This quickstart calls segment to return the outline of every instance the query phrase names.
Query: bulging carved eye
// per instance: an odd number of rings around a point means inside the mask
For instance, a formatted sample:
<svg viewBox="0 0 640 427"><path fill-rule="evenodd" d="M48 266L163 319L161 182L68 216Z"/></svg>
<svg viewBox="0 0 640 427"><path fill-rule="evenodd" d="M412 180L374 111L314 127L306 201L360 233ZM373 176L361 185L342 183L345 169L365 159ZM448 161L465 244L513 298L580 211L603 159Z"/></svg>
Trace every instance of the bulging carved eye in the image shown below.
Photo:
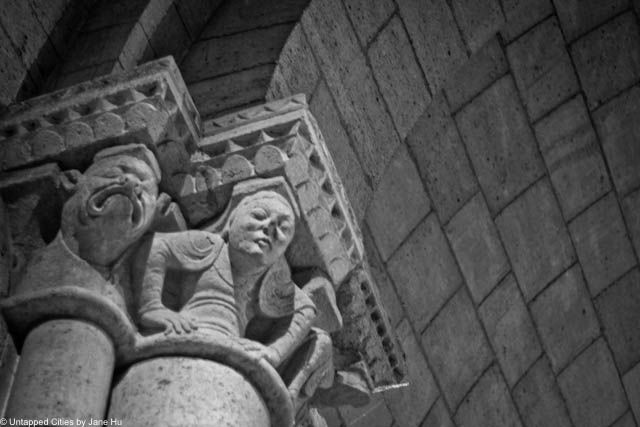
<svg viewBox="0 0 640 427"><path fill-rule="evenodd" d="M268 216L265 210L263 209L255 209L251 211L251 217L257 220L265 220Z"/></svg>

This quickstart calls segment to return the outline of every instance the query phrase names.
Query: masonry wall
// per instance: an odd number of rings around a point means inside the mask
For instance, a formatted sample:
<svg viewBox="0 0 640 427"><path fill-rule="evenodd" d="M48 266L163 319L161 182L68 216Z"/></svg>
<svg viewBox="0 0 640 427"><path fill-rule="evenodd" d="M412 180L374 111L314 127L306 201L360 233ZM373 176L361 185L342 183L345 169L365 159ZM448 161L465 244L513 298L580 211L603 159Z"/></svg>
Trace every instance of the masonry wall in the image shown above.
<svg viewBox="0 0 640 427"><path fill-rule="evenodd" d="M408 389L387 392L361 411L348 408L325 412L332 426L526 426L624 427L637 425L640 415L640 273L637 266L640 247L640 126L637 119L640 108L640 36L637 11L626 1L413 1L316 0L311 3L285 44L269 88L268 99L304 91L324 134L363 229L367 252L390 315L405 346L412 384Z"/></svg>

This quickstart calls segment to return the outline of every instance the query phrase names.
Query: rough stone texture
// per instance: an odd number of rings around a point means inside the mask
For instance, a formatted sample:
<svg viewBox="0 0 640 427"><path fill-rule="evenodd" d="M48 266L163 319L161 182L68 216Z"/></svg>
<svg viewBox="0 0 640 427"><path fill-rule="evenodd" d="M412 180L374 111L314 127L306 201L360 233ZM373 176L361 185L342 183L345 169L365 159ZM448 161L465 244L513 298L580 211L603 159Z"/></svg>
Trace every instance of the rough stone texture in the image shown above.
<svg viewBox="0 0 640 427"><path fill-rule="evenodd" d="M521 287L525 300L529 301L555 277L572 264L575 258L570 238L563 221L548 181L544 179L538 182L503 211L496 221L500 233L518 282Z"/></svg>
<svg viewBox="0 0 640 427"><path fill-rule="evenodd" d="M422 335L422 344L435 375L438 380L445 398L450 407L457 407L476 380L492 361L492 354L488 343L485 338L471 301L466 291L463 289L454 295Z"/></svg>
<svg viewBox="0 0 640 427"><path fill-rule="evenodd" d="M557 195L565 219L569 220L603 195L610 189L610 183L608 175L595 132L592 125L582 97L578 96L559 107L548 116L539 121L535 126L535 133L553 185Z"/></svg>
<svg viewBox="0 0 640 427"><path fill-rule="evenodd" d="M637 268L624 276L617 282L606 290L596 299L595 304L604 328L604 333L610 346L620 372L624 374L633 366L640 361L640 337L637 332L640 324L640 273Z"/></svg>
<svg viewBox="0 0 640 427"><path fill-rule="evenodd" d="M526 113L521 105L512 79L507 76L499 80L456 114L455 118L468 151L491 212L495 215L501 210L523 190L543 174L543 165L537 151L536 143L526 118Z"/></svg>
<svg viewBox="0 0 640 427"><path fill-rule="evenodd" d="M440 398L433 406L429 412L429 413L423 422L420 426L423 427L454 427L453 421L452 421L448 411L442 398Z"/></svg>
<svg viewBox="0 0 640 427"><path fill-rule="evenodd" d="M347 427L390 427L393 422L393 417L388 408L381 394L375 394L369 403L365 407L357 408L347 405L339 407L339 412Z"/></svg>
<svg viewBox="0 0 640 427"><path fill-rule="evenodd" d="M375 39L369 49L368 53L375 78L388 107L401 139L405 138L407 134L423 111L426 105L430 103L431 99L419 66L415 59L412 48L402 22L399 17L395 16Z"/></svg>
<svg viewBox="0 0 640 427"><path fill-rule="evenodd" d="M521 376L539 356L542 350L533 323L518 289L513 275L509 275L481 305L479 311L479 315L486 329L489 340L493 347L509 387L513 387Z"/></svg>
<svg viewBox="0 0 640 427"><path fill-rule="evenodd" d="M3 65L0 69L0 105L5 106L12 102L19 90L26 71L23 64L11 45L11 41L3 28L0 28L0 61Z"/></svg>
<svg viewBox="0 0 640 427"><path fill-rule="evenodd" d="M553 367L554 372L559 372L578 354L599 335L599 326L594 309L583 280L578 266L574 266L557 279L532 302L530 308L544 347Z"/></svg>
<svg viewBox="0 0 640 427"><path fill-rule="evenodd" d="M625 225L614 193L609 193L576 218L569 226L570 231L574 241L578 257L582 265L590 291L593 296L597 295L613 281L631 268L636 262L632 247L626 232Z"/></svg>
<svg viewBox="0 0 640 427"><path fill-rule="evenodd" d="M322 82L315 93L310 106L312 112L322 130L325 141L331 153L338 172L344 185L352 207L358 220L362 220L372 197L372 190L367 182L357 157L350 144L349 139L343 127L326 84Z"/></svg>
<svg viewBox="0 0 640 427"><path fill-rule="evenodd" d="M571 47L571 51L582 85L587 97L589 108L594 109L624 89L635 83L640 76L640 32L634 13L626 13L610 21L576 41Z"/></svg>
<svg viewBox="0 0 640 427"><path fill-rule="evenodd" d="M447 222L455 212L461 208L478 190L478 185L459 135L443 96L439 95L431 102L406 139L407 143L415 157L420 174L428 190L441 222Z"/></svg>
<svg viewBox="0 0 640 427"><path fill-rule="evenodd" d="M484 374L464 400L459 407L455 416L455 420L458 426L463 427L493 427L497 426L506 427L518 427L522 426L517 411L513 402L510 397L508 389L497 367L494 366L488 370Z"/></svg>
<svg viewBox="0 0 640 427"><path fill-rule="evenodd" d="M430 210L430 202L422 186L417 170L404 145L401 145L391 160L379 185L374 194L366 215L366 220L371 230L383 260L387 261L392 254Z"/></svg>
<svg viewBox="0 0 640 427"><path fill-rule="evenodd" d="M624 216L636 253L640 253L640 189L628 195L625 199L622 200L622 208Z"/></svg>
<svg viewBox="0 0 640 427"><path fill-rule="evenodd" d="M454 21L453 15L447 4L446 0L399 0L398 4L401 16L407 28L420 64L425 74L432 91L436 92L436 88L441 88L448 79L450 74L463 64L467 57L464 45Z"/></svg>
<svg viewBox="0 0 640 427"><path fill-rule="evenodd" d="M640 186L640 170L637 166L640 162L640 146L637 142L640 137L640 122L638 118L640 111L640 88L636 87L609 102L594 113L593 117L597 132L600 136L606 159L611 171L613 180L619 195L623 196Z"/></svg>
<svg viewBox="0 0 640 427"><path fill-rule="evenodd" d="M509 263L499 238L497 230L491 218L482 194L479 193L466 204L451 220L445 228L448 237L470 291L472 297L476 303L480 303L491 291L498 282L510 269Z"/></svg>
<svg viewBox="0 0 640 427"><path fill-rule="evenodd" d="M518 383L513 391L513 396L522 416L523 422L526 427L546 427L550 426L559 427L569 427L572 425L568 415L553 373L550 368L548 360L544 357L541 357Z"/></svg>
<svg viewBox="0 0 640 427"><path fill-rule="evenodd" d="M424 357L421 349L411 329L409 322L405 319L399 326L397 330L397 336L402 343L407 357L408 378L410 378L409 386L389 392L384 396L397 424L405 426L417 426L438 397L438 387Z"/></svg>
<svg viewBox="0 0 640 427"><path fill-rule="evenodd" d="M506 19L506 23L501 30L501 34L506 41L511 41L521 34L552 13L553 13L553 7L550 0L502 0L502 3Z"/></svg>
<svg viewBox="0 0 640 427"><path fill-rule="evenodd" d="M556 20L553 16L539 24L507 47L507 55L511 64L516 82L524 101L529 116L533 122L552 109L579 89L578 82L573 70L570 58L565 48L563 38Z"/></svg>
<svg viewBox="0 0 640 427"><path fill-rule="evenodd" d="M500 28L504 22L504 17L498 0L452 0L452 6L454 15L464 37L467 45L472 52L476 51L488 41Z"/></svg>
<svg viewBox="0 0 640 427"><path fill-rule="evenodd" d="M633 413L637 420L640 418L640 364L637 364L631 371L624 375L623 379L624 385L631 407Z"/></svg>
<svg viewBox="0 0 640 427"><path fill-rule="evenodd" d="M0 23L8 35L16 49L20 53L23 63L31 65L36 59L40 49L47 39L47 35L41 25L38 21L28 1L20 0L8 0L3 2L0 12Z"/></svg>
<svg viewBox="0 0 640 427"><path fill-rule="evenodd" d="M565 35L568 41L571 42L581 35L587 32L613 16L627 8L629 2L626 0L611 0L607 1L591 0L554 0L554 4Z"/></svg>
<svg viewBox="0 0 640 427"><path fill-rule="evenodd" d="M587 349L557 378L568 407L571 418L576 426L587 427L605 427L609 425L624 413L628 406L621 383L611 356L604 340L600 339L593 344Z"/></svg>
<svg viewBox="0 0 640 427"><path fill-rule="evenodd" d="M350 18L355 28L357 34L363 46L367 46L384 22L388 19L395 10L395 6L392 0L380 0L373 2L366 0L344 0L345 6Z"/></svg>
<svg viewBox="0 0 640 427"><path fill-rule="evenodd" d="M497 37L494 37L470 57L468 62L459 69L455 73L445 88L447 98L451 107L452 111L457 111L468 101L487 87L501 76L507 72L509 66L503 52L500 42Z"/></svg>
<svg viewBox="0 0 640 427"><path fill-rule="evenodd" d="M418 331L422 330L436 314L443 305L462 283L462 278L457 268L454 257L449 248L445 237L434 214L430 214L413 232L388 262L388 271L395 284L401 299L405 304L406 311Z"/></svg>

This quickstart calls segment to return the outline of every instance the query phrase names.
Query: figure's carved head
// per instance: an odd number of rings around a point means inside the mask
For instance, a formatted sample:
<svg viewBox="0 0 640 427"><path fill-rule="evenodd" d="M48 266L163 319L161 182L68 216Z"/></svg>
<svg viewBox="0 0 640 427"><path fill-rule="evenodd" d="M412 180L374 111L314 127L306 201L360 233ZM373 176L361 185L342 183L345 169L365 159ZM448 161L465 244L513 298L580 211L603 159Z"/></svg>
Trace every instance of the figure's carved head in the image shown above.
<svg viewBox="0 0 640 427"><path fill-rule="evenodd" d="M149 229L156 213L160 172L157 162L151 151L144 146L139 144L112 147L101 151L94 158L94 163L81 175L76 172L68 176L74 179L65 183L73 194L63 207L61 231L69 247L82 258L94 265L108 266L118 259L124 252Z"/></svg>
<svg viewBox="0 0 640 427"><path fill-rule="evenodd" d="M230 215L227 228L230 250L234 257L234 261L243 263L243 268L262 268L271 266L283 256L295 233L295 216L293 208L286 198L274 191L260 191L243 198Z"/></svg>

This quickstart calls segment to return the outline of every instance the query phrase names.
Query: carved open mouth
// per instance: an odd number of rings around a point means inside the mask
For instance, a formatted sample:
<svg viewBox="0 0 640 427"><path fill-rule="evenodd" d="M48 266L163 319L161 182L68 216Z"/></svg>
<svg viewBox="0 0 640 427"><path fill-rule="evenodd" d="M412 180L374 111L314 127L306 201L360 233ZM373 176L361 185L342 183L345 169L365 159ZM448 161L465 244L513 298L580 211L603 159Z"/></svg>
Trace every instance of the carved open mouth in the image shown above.
<svg viewBox="0 0 640 427"><path fill-rule="evenodd" d="M262 249L266 249L270 250L272 246L271 240L269 238L265 237L262 237L255 239L255 243Z"/></svg>
<svg viewBox="0 0 640 427"><path fill-rule="evenodd" d="M108 207L111 198L118 195L126 197L130 202L132 208L130 220L136 230L141 225L143 213L143 205L136 190L134 185L131 183L120 184L122 183L115 183L105 187L93 194L88 200L86 205L87 213L92 217L97 217L103 215Z"/></svg>

